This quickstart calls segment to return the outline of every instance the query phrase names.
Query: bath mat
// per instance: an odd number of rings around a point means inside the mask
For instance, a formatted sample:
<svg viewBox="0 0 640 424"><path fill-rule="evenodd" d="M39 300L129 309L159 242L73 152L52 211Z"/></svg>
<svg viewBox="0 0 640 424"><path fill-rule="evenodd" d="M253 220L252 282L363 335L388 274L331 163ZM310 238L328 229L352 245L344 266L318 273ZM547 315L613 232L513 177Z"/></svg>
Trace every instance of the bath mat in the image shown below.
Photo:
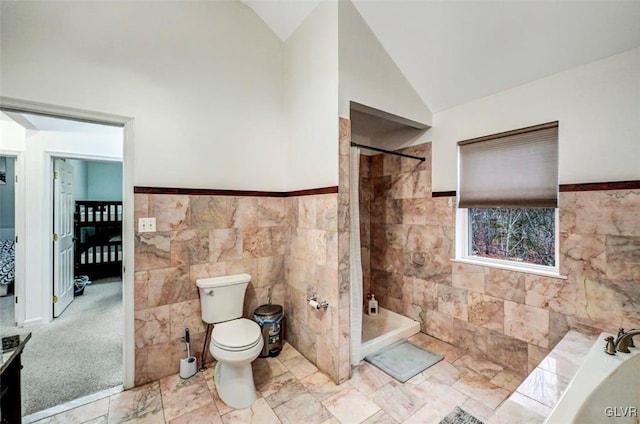
<svg viewBox="0 0 640 424"><path fill-rule="evenodd" d="M484 424L483 422L473 416L462 409L457 405L446 417L441 420L439 424Z"/></svg>
<svg viewBox="0 0 640 424"><path fill-rule="evenodd" d="M366 361L377 367L397 380L403 383L443 359L443 356L434 353L420 347L412 344L406 340L403 340L364 357Z"/></svg>

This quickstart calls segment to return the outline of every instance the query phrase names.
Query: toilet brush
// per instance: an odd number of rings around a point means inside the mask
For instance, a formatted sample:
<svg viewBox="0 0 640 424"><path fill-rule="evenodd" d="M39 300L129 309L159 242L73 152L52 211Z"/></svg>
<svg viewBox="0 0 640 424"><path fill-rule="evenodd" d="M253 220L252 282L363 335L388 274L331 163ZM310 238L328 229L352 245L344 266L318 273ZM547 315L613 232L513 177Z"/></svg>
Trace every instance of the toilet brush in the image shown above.
<svg viewBox="0 0 640 424"><path fill-rule="evenodd" d="M196 374L197 370L197 362L195 357L191 356L190 345L190 335L189 330L187 327L185 330L185 340L187 351L187 358L185 358L180 360L180 372L179 374L181 378L186 379L191 377Z"/></svg>

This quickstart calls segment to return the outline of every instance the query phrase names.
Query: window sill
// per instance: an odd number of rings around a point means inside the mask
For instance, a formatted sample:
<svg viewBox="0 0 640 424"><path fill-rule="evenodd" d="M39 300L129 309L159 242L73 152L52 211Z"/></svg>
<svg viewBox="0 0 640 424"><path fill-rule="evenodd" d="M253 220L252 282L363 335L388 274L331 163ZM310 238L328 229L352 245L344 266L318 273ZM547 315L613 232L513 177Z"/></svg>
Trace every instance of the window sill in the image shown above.
<svg viewBox="0 0 640 424"><path fill-rule="evenodd" d="M499 269L530 274L566 280L568 277L560 274L554 271L549 271L532 268L525 266L520 266L511 264L467 258L456 258L450 260L453 262Z"/></svg>

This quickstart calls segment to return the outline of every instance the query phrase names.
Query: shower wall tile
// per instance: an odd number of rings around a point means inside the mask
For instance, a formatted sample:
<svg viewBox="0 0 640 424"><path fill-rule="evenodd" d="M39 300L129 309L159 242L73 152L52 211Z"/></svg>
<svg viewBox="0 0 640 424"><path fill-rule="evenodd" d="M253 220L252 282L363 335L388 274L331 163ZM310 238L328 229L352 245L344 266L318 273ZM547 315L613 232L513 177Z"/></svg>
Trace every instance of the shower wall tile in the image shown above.
<svg viewBox="0 0 640 424"><path fill-rule="evenodd" d="M444 197L439 197L433 198L427 197L426 210L426 224L447 227L455 227L455 213L454 209L455 199Z"/></svg>
<svg viewBox="0 0 640 424"><path fill-rule="evenodd" d="M403 287L408 287L412 288L413 292L412 300L415 306L420 306L429 310L436 310L438 303L438 284L430 280L404 276L403 279Z"/></svg>
<svg viewBox="0 0 640 424"><path fill-rule="evenodd" d="M361 159L360 192L361 230L364 280L371 286L366 290L376 293L382 306L421 321L421 331L446 341L457 343L479 356L497 355L502 366L522 372L528 371L542 354L557 343L570 328L585 331L615 331L621 324L626 328L640 327L640 313L636 306L640 297L640 286L636 282L640 269L640 190L622 190L587 192L561 192L559 198L560 231L559 260L560 272L568 278L561 279L451 262L455 255L455 198L431 197L431 143L402 150L402 152L427 157L427 162L423 162L381 154ZM402 253L403 268L399 270L397 264L398 252Z"/></svg>
<svg viewBox="0 0 640 424"><path fill-rule="evenodd" d="M423 197L419 198L402 199L402 212L403 224L413 224L422 226L426 225L426 219L427 199Z"/></svg>

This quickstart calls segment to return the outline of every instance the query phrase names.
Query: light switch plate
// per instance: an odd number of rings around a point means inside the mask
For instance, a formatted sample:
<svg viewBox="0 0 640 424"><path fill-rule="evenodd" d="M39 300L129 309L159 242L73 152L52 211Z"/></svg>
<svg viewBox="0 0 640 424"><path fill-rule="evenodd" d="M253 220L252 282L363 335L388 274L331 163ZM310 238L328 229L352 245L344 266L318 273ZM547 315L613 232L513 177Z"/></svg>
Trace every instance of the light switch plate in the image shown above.
<svg viewBox="0 0 640 424"><path fill-rule="evenodd" d="M156 230L156 220L155 216L150 218L139 218L138 225L138 233L155 232Z"/></svg>

